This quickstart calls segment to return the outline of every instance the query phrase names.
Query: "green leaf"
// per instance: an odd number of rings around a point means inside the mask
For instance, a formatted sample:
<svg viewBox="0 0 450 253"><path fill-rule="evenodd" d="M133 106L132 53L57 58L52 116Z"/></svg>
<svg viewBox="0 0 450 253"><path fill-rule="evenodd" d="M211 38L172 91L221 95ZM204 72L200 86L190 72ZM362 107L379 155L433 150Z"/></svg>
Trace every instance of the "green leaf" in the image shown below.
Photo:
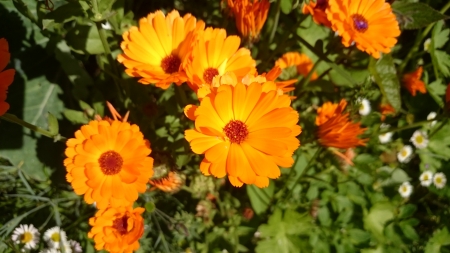
<svg viewBox="0 0 450 253"><path fill-rule="evenodd" d="M400 228L405 236L406 237L411 240L417 240L419 237L414 228L410 225L404 222L400 222L399 225Z"/></svg>
<svg viewBox="0 0 450 253"><path fill-rule="evenodd" d="M361 244L369 240L371 237L370 233L367 232L360 229L354 228L348 230L348 234L350 238L350 240L353 244L358 245L356 244Z"/></svg>
<svg viewBox="0 0 450 253"><path fill-rule="evenodd" d="M370 73L374 76L375 81L378 85L383 95L386 99L389 104L392 105L395 110L398 111L401 109L400 84L397 75L395 66L391 54L385 54L378 60L372 58L370 59L369 68Z"/></svg>
<svg viewBox="0 0 450 253"><path fill-rule="evenodd" d="M435 71L436 75L438 74L436 68L446 77L450 76L450 56L444 51L438 49L445 45L448 40L448 35L450 31L449 29L443 29L444 21L439 21L434 27L432 32L432 36L431 43L429 48L432 61ZM438 78L440 77L435 77Z"/></svg>
<svg viewBox="0 0 450 253"><path fill-rule="evenodd" d="M281 0L281 2L280 6L281 10L284 14L288 14L292 11L293 7L293 4L294 0Z"/></svg>
<svg viewBox="0 0 450 253"><path fill-rule="evenodd" d="M397 1L392 4L393 12L395 13L400 24L404 29L418 29L426 26L440 20L450 18L442 14L439 11L435 10L428 5L423 3L415 2L407 2Z"/></svg>
<svg viewBox="0 0 450 253"><path fill-rule="evenodd" d="M394 218L394 213L393 211L395 208L391 203L387 202L380 202L382 203L377 203L371 208L369 212L365 211L364 220L364 228L372 233L379 241L383 241L384 237L383 232L386 222Z"/></svg>
<svg viewBox="0 0 450 253"><path fill-rule="evenodd" d="M436 56L436 61L440 71L441 71L444 76L449 77L450 75L450 54L449 56L446 52L439 50L435 50L434 53L435 58Z"/></svg>
<svg viewBox="0 0 450 253"><path fill-rule="evenodd" d="M49 111L48 116L48 128L49 132L53 135L55 135L59 133L59 127L57 118L52 114Z"/></svg>
<svg viewBox="0 0 450 253"><path fill-rule="evenodd" d="M443 82L439 79L436 80L430 84L426 84L426 88L429 93L431 96L440 107L442 108L444 107L444 103L442 97L446 92L446 85L442 83Z"/></svg>
<svg viewBox="0 0 450 253"><path fill-rule="evenodd" d="M84 112L70 109L65 109L63 113L64 116L71 122L75 124L86 124L90 121L89 120L87 116Z"/></svg>
<svg viewBox="0 0 450 253"><path fill-rule="evenodd" d="M145 205L145 209L148 213L152 213L155 209L156 207L154 203L152 202L147 202Z"/></svg>
<svg viewBox="0 0 450 253"><path fill-rule="evenodd" d="M67 43L72 50L80 54L99 54L104 53L104 49L96 26L77 25L68 32L65 39L66 39Z"/></svg>
<svg viewBox="0 0 450 253"><path fill-rule="evenodd" d="M45 16L44 20L52 20L56 23L62 23L62 24L76 19L77 17L81 17L85 16L85 13L81 6L78 2L70 2L66 4L65 4L50 12L46 15Z"/></svg>
<svg viewBox="0 0 450 253"><path fill-rule="evenodd" d="M417 206L412 204L407 204L405 205L400 207L400 209L398 217L402 219L407 218L413 215L417 209Z"/></svg>
<svg viewBox="0 0 450 253"><path fill-rule="evenodd" d="M249 196L252 207L256 214L261 214L265 212L269 206L270 203L274 194L274 190L275 188L273 183L270 183L268 187L264 188L259 188L253 185L247 185L246 188L248 196Z"/></svg>
<svg viewBox="0 0 450 253"><path fill-rule="evenodd" d="M441 22L437 22L433 29L432 38L432 44L431 44L434 49L438 49L444 46L447 41L449 40L450 30L450 29L442 29L445 23L442 20Z"/></svg>
<svg viewBox="0 0 450 253"><path fill-rule="evenodd" d="M433 235L427 243L425 249L424 253L433 253L440 252L441 247L446 245L450 245L450 235L446 227L442 228L444 229L436 230Z"/></svg>

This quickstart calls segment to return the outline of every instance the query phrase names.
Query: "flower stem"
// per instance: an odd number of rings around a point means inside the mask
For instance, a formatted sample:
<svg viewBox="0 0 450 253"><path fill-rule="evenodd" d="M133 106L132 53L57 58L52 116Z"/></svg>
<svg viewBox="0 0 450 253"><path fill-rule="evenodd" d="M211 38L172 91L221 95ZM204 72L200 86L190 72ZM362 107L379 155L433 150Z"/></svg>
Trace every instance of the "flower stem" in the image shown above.
<svg viewBox="0 0 450 253"><path fill-rule="evenodd" d="M271 33L269 38L269 42L268 44L270 47L270 45L273 40L275 36L276 31L278 27L278 25L280 14L281 0L278 0L277 2L276 9L276 13L274 22L272 28Z"/></svg>
<svg viewBox="0 0 450 253"><path fill-rule="evenodd" d="M67 138L63 137L59 133L55 134L52 133L47 130L46 130L34 125L20 119L16 116L12 114L6 113L4 115L0 116L0 119L3 119L12 123L14 123L22 126L36 132L48 137L54 139L55 143L57 141L62 141L62 142L66 141Z"/></svg>
<svg viewBox="0 0 450 253"><path fill-rule="evenodd" d="M443 117L436 117L436 118L428 120L421 121L404 126L395 128L390 128L383 131L381 131L375 134L382 134L390 132L395 132L402 131L408 129L419 127L425 124L430 123L433 121L439 120L439 119Z"/></svg>

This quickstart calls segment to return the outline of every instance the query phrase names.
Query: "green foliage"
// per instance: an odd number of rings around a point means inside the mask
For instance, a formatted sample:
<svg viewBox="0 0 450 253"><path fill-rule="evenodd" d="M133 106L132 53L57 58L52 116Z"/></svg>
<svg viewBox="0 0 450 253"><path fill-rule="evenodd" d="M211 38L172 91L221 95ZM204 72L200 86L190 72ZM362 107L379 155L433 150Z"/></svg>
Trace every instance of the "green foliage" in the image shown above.
<svg viewBox="0 0 450 253"><path fill-rule="evenodd" d="M408 2L405 1L401 2L395 2L392 6L394 12L397 16L397 18L404 29L418 29L424 27L437 21L450 18L448 16L444 15L430 7L429 5L423 3L417 2Z"/></svg>

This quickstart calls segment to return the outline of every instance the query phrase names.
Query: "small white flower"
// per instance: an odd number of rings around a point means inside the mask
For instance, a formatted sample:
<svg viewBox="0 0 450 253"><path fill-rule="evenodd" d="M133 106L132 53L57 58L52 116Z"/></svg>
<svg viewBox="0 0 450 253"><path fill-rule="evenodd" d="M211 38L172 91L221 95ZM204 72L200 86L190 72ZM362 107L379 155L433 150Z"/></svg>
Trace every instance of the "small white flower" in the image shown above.
<svg viewBox="0 0 450 253"><path fill-rule="evenodd" d="M67 240L66 233L57 226L47 230L44 234L43 238L47 243L49 247L49 248L56 249L60 249L62 243L63 244L67 244Z"/></svg>
<svg viewBox="0 0 450 253"><path fill-rule="evenodd" d="M444 174L441 172L437 173L436 173L433 178L433 182L436 187L436 188L441 189L445 186L446 182L446 178L445 174Z"/></svg>
<svg viewBox="0 0 450 253"><path fill-rule="evenodd" d="M430 171L425 171L420 175L419 180L421 181L421 185L427 187L431 185L433 181L433 173Z"/></svg>
<svg viewBox="0 0 450 253"><path fill-rule="evenodd" d="M412 148L410 145L404 145L400 151L399 151L397 155L398 161L402 163L406 163L409 162L412 156L413 149Z"/></svg>
<svg viewBox="0 0 450 253"><path fill-rule="evenodd" d="M412 194L413 188L411 184L407 181L401 184L398 190L400 194L403 198L407 198Z"/></svg>
<svg viewBox="0 0 450 253"><path fill-rule="evenodd" d="M427 38L429 39L426 39L423 45L424 47L424 51L430 52L429 51L429 47L431 43L431 38Z"/></svg>
<svg viewBox="0 0 450 253"><path fill-rule="evenodd" d="M364 98L360 98L357 100L360 105L359 110L359 114L363 116L364 116L368 115L371 111L371 107L370 102L368 99Z"/></svg>
<svg viewBox="0 0 450 253"><path fill-rule="evenodd" d="M20 226L15 228L11 237L12 240L15 244L20 245L18 244L23 244L23 248L20 250L23 252L30 251L28 250L35 249L39 241L39 236L40 234L36 228L31 224L30 225L24 224L26 225L20 224Z"/></svg>
<svg viewBox="0 0 450 253"><path fill-rule="evenodd" d="M435 112L430 112L427 117L427 120L431 120L435 118L437 115L437 113ZM438 121L434 121L430 122L430 127L433 127L437 122Z"/></svg>
<svg viewBox="0 0 450 253"><path fill-rule="evenodd" d="M68 242L72 251L72 253L82 253L82 249L80 244L76 241L72 240L69 240Z"/></svg>
<svg viewBox="0 0 450 253"><path fill-rule="evenodd" d="M387 132L379 135L379 139L380 143L387 143L391 141L393 134L393 132ZM382 123L380 126L380 130L388 129L390 126L391 125L387 124Z"/></svg>
<svg viewBox="0 0 450 253"><path fill-rule="evenodd" d="M101 27L106 30L112 30L112 26L111 25L107 20L106 23L101 23Z"/></svg>
<svg viewBox="0 0 450 253"><path fill-rule="evenodd" d="M410 140L414 145L415 147L419 149L423 149L423 148L427 147L428 143L427 134L419 130L416 130L413 134Z"/></svg>

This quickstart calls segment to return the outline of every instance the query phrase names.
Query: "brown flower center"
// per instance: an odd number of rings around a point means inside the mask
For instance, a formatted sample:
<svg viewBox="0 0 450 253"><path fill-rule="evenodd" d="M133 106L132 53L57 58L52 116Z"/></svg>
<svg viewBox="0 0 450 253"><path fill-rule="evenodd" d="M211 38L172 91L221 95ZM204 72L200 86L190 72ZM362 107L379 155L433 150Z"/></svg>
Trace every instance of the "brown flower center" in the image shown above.
<svg viewBox="0 0 450 253"><path fill-rule="evenodd" d="M216 68L209 68L205 70L203 74L203 78L207 84L212 84L213 78L220 73L218 71Z"/></svg>
<svg viewBox="0 0 450 253"><path fill-rule="evenodd" d="M128 222L128 216L124 215L126 216L120 217L122 218L117 218L113 221L113 225L112 226L119 234L123 235L127 234Z"/></svg>
<svg viewBox="0 0 450 253"><path fill-rule="evenodd" d="M363 33L368 29L368 22L366 18L365 18L360 14L354 14L350 17L352 17L354 23L354 27L358 32Z"/></svg>
<svg viewBox="0 0 450 253"><path fill-rule="evenodd" d="M98 160L100 166L102 171L105 175L113 175L118 174L121 170L123 163L123 159L120 154L114 151L110 150L111 151L104 152L100 157Z"/></svg>
<svg viewBox="0 0 450 253"><path fill-rule="evenodd" d="M236 120L232 120L225 126L224 130L225 134L230 140L230 142L239 144L245 140L249 133L246 125L242 121Z"/></svg>
<svg viewBox="0 0 450 253"><path fill-rule="evenodd" d="M325 10L328 5L328 0L317 0L316 3L316 7L314 7L322 10Z"/></svg>
<svg viewBox="0 0 450 253"><path fill-rule="evenodd" d="M170 56L166 56L161 62L161 67L166 74L171 74L173 73L178 72L179 68L181 64L181 61L179 57L174 55L168 55Z"/></svg>

